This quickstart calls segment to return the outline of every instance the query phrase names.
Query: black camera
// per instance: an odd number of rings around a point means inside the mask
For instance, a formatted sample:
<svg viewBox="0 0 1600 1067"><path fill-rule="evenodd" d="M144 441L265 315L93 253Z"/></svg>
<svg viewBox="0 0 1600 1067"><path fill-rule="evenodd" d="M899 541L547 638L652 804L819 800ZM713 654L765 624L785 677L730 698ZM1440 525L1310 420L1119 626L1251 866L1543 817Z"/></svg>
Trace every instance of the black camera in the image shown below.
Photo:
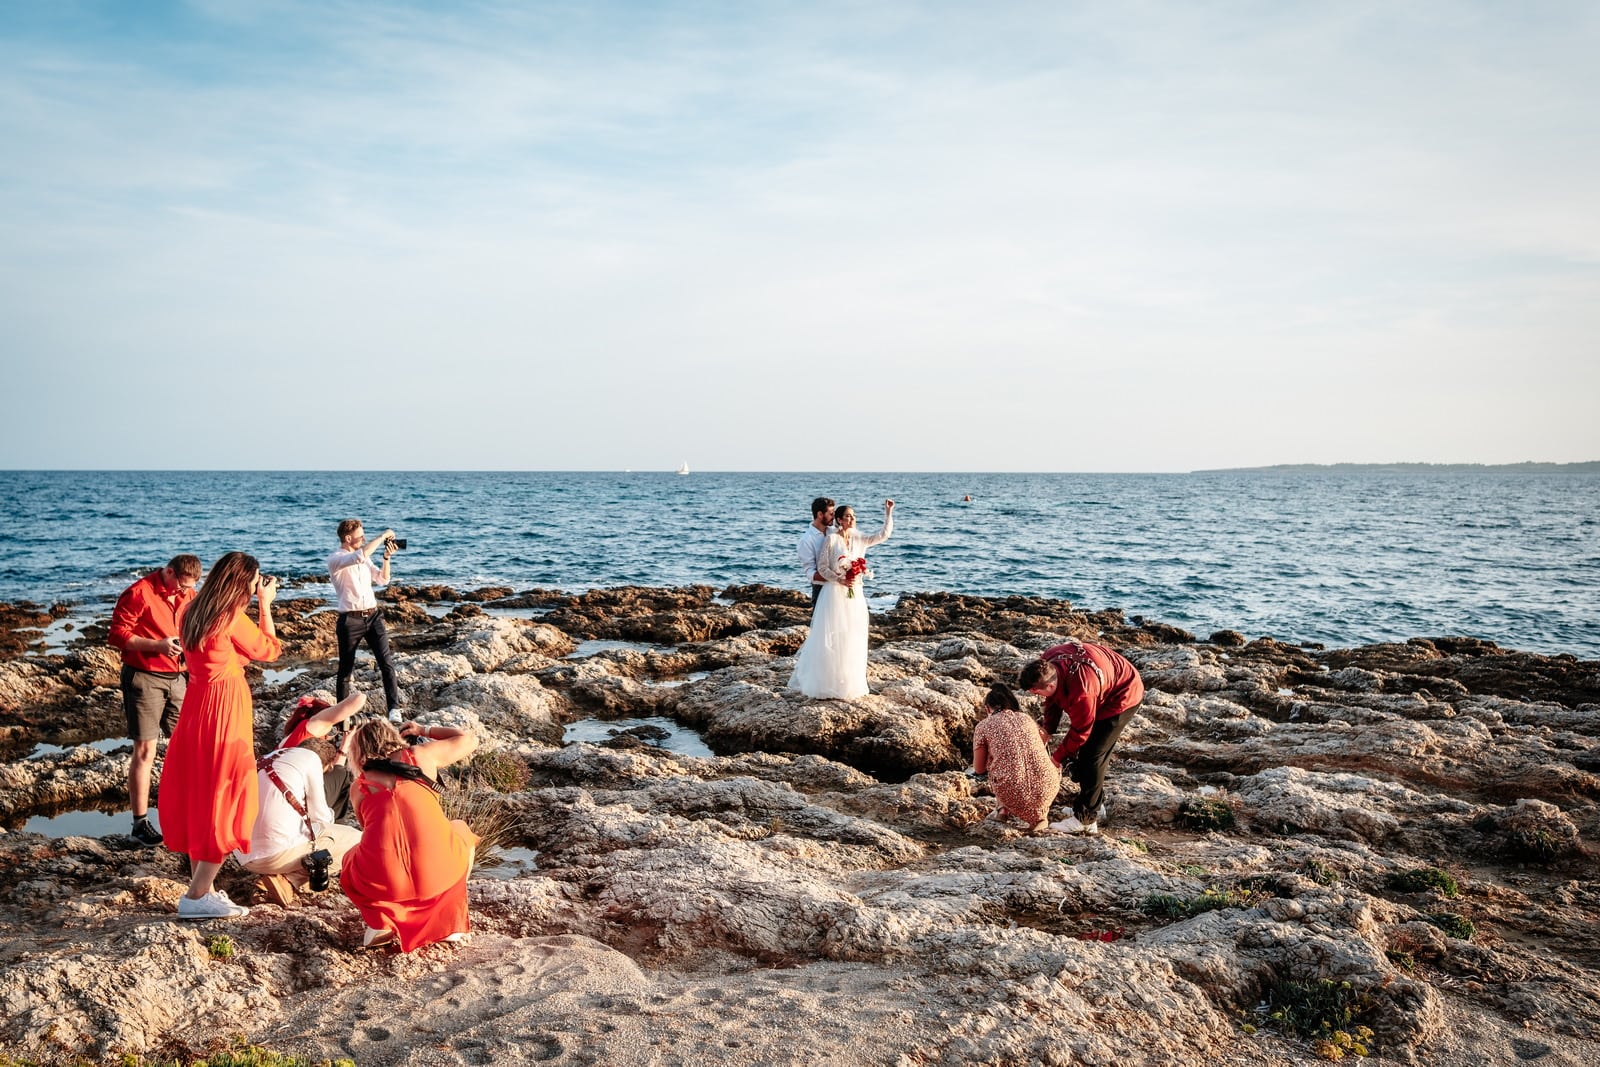
<svg viewBox="0 0 1600 1067"><path fill-rule="evenodd" d="M330 887L330 871L333 858L329 849L315 849L302 860L308 874L309 888L312 892L324 892Z"/></svg>
<svg viewBox="0 0 1600 1067"><path fill-rule="evenodd" d="M403 550L407 548L407 540L403 538L393 537L387 538L387 544L393 548L399 550Z"/></svg>

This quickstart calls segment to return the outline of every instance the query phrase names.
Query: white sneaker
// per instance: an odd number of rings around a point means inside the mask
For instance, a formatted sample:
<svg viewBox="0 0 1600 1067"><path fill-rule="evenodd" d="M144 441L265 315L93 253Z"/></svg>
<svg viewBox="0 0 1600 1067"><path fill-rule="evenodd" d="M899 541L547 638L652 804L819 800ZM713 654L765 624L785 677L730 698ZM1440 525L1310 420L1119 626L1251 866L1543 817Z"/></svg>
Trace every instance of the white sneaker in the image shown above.
<svg viewBox="0 0 1600 1067"><path fill-rule="evenodd" d="M389 708L387 716L390 723L398 727L403 721L403 716L398 708Z"/></svg>
<svg viewBox="0 0 1600 1067"><path fill-rule="evenodd" d="M374 948L388 944L396 939L396 933L392 929L384 928L380 929L365 927L362 942L362 948Z"/></svg>
<svg viewBox="0 0 1600 1067"><path fill-rule="evenodd" d="M212 891L199 898L181 897L177 907L177 917L183 920L202 920L216 918L240 918L249 915L249 908L239 905L233 904L224 891Z"/></svg>
<svg viewBox="0 0 1600 1067"><path fill-rule="evenodd" d="M1095 835L1099 833L1098 821L1083 822L1075 815L1069 815L1066 819L1050 824L1051 828L1073 834Z"/></svg>

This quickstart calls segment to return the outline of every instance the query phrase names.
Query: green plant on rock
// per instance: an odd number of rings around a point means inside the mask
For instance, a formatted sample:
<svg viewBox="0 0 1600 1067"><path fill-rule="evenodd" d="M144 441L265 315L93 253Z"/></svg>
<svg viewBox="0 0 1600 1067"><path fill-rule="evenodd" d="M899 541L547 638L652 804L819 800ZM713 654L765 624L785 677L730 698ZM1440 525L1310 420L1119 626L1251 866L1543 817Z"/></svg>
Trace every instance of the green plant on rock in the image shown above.
<svg viewBox="0 0 1600 1067"><path fill-rule="evenodd" d="M485 789L500 793L516 793L527 789L532 776L527 763L512 753L504 750L477 753L466 767L462 785L472 789Z"/></svg>
<svg viewBox="0 0 1600 1067"><path fill-rule="evenodd" d="M1215 910L1236 907L1249 907L1252 900L1252 894L1246 890L1226 890L1208 889L1188 902L1187 911L1190 916L1196 915Z"/></svg>
<svg viewBox="0 0 1600 1067"><path fill-rule="evenodd" d="M1416 964L1415 955L1409 951L1391 948L1385 951L1386 956L1397 968L1408 973L1413 973Z"/></svg>
<svg viewBox="0 0 1600 1067"><path fill-rule="evenodd" d="M1511 858L1522 861L1547 864L1560 858L1569 851L1569 846L1563 839L1546 829L1522 829L1518 828L1508 835L1506 851Z"/></svg>
<svg viewBox="0 0 1600 1067"><path fill-rule="evenodd" d="M1236 817L1232 807L1222 800L1202 797L1185 799L1180 805L1178 815L1180 822L1188 829L1204 832L1228 830L1236 825Z"/></svg>
<svg viewBox="0 0 1600 1067"><path fill-rule="evenodd" d="M1432 867L1424 867L1390 873L1387 878L1387 884L1390 889L1400 892L1413 893L1435 891L1447 898L1456 898L1459 894L1459 884L1453 876L1440 868Z"/></svg>
<svg viewBox="0 0 1600 1067"><path fill-rule="evenodd" d="M440 804L447 818L463 820L479 839L474 858L474 869L497 864L502 849L514 846L519 839L517 816L504 795L493 790L480 788L468 788L460 784L451 784L440 793Z"/></svg>
<svg viewBox="0 0 1600 1067"><path fill-rule="evenodd" d="M1370 1055L1368 1045L1373 1032L1368 1027L1358 1027L1354 1034L1343 1030L1336 1030L1328 1037L1313 1041L1312 1052L1320 1058L1330 1060L1339 1060L1350 1054L1364 1057Z"/></svg>
<svg viewBox="0 0 1600 1067"><path fill-rule="evenodd" d="M126 1054L121 1057L121 1067L355 1067L353 1060L347 1058L314 1060L303 1057L280 1053L250 1043L242 1037L234 1037L231 1047L202 1058L188 1056L182 1059L149 1059L138 1055ZM7 1067L1 1060L0 1067Z"/></svg>
<svg viewBox="0 0 1600 1067"><path fill-rule="evenodd" d="M1126 845L1134 851L1141 854L1147 854L1149 851L1149 845L1141 839L1129 837L1117 838L1120 843Z"/></svg>
<svg viewBox="0 0 1600 1067"><path fill-rule="evenodd" d="M1317 979L1310 981L1280 980L1271 987L1268 994L1269 1018L1295 1036L1333 1042L1337 1033L1362 1035L1363 1056L1372 1032L1356 1022L1374 1007L1369 994L1358 991L1347 981ZM1341 1052L1354 1051L1334 1044Z"/></svg>
<svg viewBox="0 0 1600 1067"><path fill-rule="evenodd" d="M1157 918L1180 919L1188 916L1187 903L1179 897L1169 894L1156 893L1148 895L1140 902L1140 911L1146 915Z"/></svg>
<svg viewBox="0 0 1600 1067"><path fill-rule="evenodd" d="M1338 884L1342 876L1337 870L1328 865L1317 860L1312 860L1307 863L1305 870L1306 876L1319 885L1327 887Z"/></svg>
<svg viewBox="0 0 1600 1067"><path fill-rule="evenodd" d="M1451 912L1432 913L1425 917L1426 921L1442 930L1450 936L1462 940L1470 940L1475 933L1475 925L1469 920L1460 914Z"/></svg>
<svg viewBox="0 0 1600 1067"><path fill-rule="evenodd" d="M1195 897L1184 898L1169 894L1160 893L1147 895L1140 903L1140 911L1150 917L1176 920L1192 917L1210 911L1233 907L1249 907L1253 901L1255 895L1247 890L1229 890L1207 889Z"/></svg>
<svg viewBox="0 0 1600 1067"><path fill-rule="evenodd" d="M235 943L230 936L223 934L209 937L206 943L207 950L214 959L225 960L231 959L235 954L236 950Z"/></svg>

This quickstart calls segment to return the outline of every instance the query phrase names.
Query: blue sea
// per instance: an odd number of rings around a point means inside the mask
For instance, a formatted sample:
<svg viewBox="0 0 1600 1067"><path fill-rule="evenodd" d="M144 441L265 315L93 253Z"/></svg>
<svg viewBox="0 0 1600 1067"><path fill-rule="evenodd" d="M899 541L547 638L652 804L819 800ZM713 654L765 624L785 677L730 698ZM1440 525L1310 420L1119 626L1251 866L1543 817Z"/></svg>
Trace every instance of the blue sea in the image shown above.
<svg viewBox="0 0 1600 1067"><path fill-rule="evenodd" d="M877 530L885 496L897 500L895 535L872 553L874 607L915 591L1060 597L1088 610L1113 607L1209 635L1218 629L1340 646L1435 635L1472 635L1519 649L1600 659L1600 478L1590 474L1224 472L1187 474L808 474L611 472L0 472L0 601L77 602L84 614L103 613L123 586L180 551L197 552L207 564L233 548L257 554L265 570L290 577L320 574L339 518L360 517L371 532L391 526L410 543L395 561L396 582L577 590L603 586L765 583L801 587L794 547L819 493L856 506L862 528ZM285 595L322 595L320 583Z"/></svg>

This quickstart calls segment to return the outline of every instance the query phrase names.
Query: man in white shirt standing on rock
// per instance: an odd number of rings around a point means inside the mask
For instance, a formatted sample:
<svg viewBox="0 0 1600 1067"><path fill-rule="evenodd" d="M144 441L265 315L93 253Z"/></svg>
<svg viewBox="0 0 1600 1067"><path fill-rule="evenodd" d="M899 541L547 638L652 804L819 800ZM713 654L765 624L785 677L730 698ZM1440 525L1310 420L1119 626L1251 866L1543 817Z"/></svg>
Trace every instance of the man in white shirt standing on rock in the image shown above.
<svg viewBox="0 0 1600 1067"><path fill-rule="evenodd" d="M337 637L339 658L336 685L336 697L342 701L347 697L357 648L364 640L373 654L382 678L390 721L397 724L401 721L398 692L385 624L373 592L373 584L386 585L390 580L391 557L395 548L393 530L388 530L369 541L365 540L363 525L359 519L345 519L337 525L341 549L328 557L328 568L338 603ZM384 547L381 567L371 560L379 545Z"/></svg>
<svg viewBox="0 0 1600 1067"><path fill-rule="evenodd" d="M812 503L812 522L801 536L798 545L799 561L806 579L810 585L812 602L814 606L825 581L820 572L820 557L830 528L834 520L835 502L827 497L817 497Z"/></svg>
<svg viewBox="0 0 1600 1067"><path fill-rule="evenodd" d="M262 887L271 901L284 907L293 901L296 889L312 881L306 858L318 850L326 850L324 874L337 874L344 855L360 841L360 830L336 823L325 796L323 774L339 757L338 750L324 738L311 738L297 747L277 749L258 760L258 813L250 834L249 851L235 853L242 866L259 875Z"/></svg>

